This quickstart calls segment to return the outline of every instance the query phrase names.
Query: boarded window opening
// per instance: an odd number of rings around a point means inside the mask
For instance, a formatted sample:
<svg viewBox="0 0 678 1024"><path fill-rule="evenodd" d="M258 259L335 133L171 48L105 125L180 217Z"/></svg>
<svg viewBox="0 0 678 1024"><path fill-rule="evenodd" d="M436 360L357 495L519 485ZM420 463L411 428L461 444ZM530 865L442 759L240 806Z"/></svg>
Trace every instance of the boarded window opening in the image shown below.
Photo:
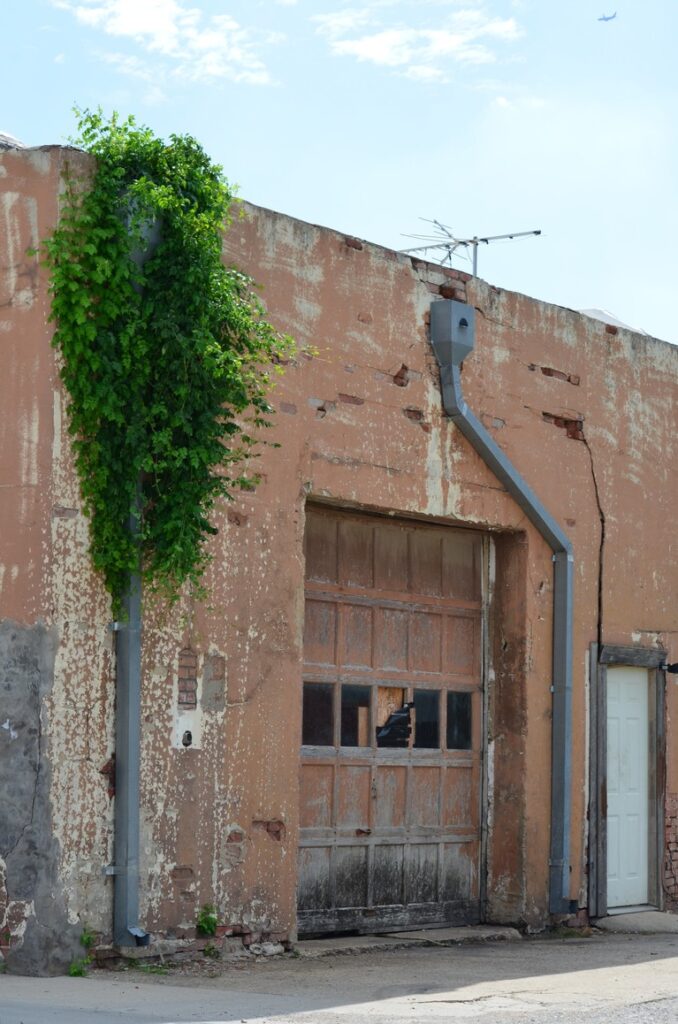
<svg viewBox="0 0 678 1024"><path fill-rule="evenodd" d="M347 747L370 747L370 702L371 688L367 686L351 685L344 684L341 688L341 745Z"/></svg>

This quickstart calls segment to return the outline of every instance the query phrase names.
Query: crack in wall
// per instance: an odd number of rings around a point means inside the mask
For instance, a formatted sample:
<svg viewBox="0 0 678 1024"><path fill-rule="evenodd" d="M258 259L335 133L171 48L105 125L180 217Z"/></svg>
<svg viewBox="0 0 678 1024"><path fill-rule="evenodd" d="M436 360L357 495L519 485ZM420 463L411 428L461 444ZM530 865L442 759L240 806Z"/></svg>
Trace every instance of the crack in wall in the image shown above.
<svg viewBox="0 0 678 1024"><path fill-rule="evenodd" d="M500 320L485 312L481 307L476 305L474 308L486 321L506 329L514 331L516 330L516 324L509 322Z"/></svg>
<svg viewBox="0 0 678 1024"><path fill-rule="evenodd" d="M600 494L595 468L592 450L590 445L582 430L580 439L584 444L589 457L594 492L600 523L600 535L598 557L597 604L597 642L599 651L602 645L604 601L603 596L604 570L604 551L606 535L606 517L601 503Z"/></svg>

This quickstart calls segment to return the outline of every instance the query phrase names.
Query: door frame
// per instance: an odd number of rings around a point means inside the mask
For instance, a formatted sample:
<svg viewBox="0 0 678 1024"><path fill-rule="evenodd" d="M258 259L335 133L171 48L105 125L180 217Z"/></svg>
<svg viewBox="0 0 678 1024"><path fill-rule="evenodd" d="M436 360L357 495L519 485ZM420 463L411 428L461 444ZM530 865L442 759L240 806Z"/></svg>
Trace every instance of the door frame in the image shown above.
<svg viewBox="0 0 678 1024"><path fill-rule="evenodd" d="M607 666L647 668L650 689L649 698L649 831L648 884L649 905L663 909L662 867L664 844L665 744L665 674L661 667L666 661L666 651L655 648L594 644L590 646L589 816L588 881L588 903L590 918L606 917L608 911L607 902Z"/></svg>

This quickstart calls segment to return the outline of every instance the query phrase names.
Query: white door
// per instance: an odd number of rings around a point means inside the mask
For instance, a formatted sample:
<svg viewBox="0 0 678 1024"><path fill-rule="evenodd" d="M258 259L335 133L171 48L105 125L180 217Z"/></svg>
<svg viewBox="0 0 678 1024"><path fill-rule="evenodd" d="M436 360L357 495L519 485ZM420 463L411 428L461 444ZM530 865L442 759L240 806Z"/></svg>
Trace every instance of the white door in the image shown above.
<svg viewBox="0 0 678 1024"><path fill-rule="evenodd" d="M646 668L609 666L607 670L607 903L609 909L648 904L649 792L649 677Z"/></svg>

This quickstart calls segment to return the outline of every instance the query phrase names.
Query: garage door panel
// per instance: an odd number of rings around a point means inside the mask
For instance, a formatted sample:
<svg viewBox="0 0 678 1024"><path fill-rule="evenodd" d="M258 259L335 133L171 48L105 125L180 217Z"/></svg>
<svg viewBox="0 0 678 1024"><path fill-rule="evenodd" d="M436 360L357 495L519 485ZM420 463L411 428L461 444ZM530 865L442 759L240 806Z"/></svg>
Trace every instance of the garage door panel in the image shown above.
<svg viewBox="0 0 678 1024"><path fill-rule="evenodd" d="M337 605L333 602L314 599L307 599L305 607L304 645L304 655L306 663L312 665L333 666L336 662Z"/></svg>
<svg viewBox="0 0 678 1024"><path fill-rule="evenodd" d="M373 905L378 906L402 905L404 901L404 845L382 845L374 847L373 880Z"/></svg>
<svg viewBox="0 0 678 1024"><path fill-rule="evenodd" d="M375 608L375 633L374 660L375 668L390 671L406 671L408 667L408 627L409 613L404 610L388 608Z"/></svg>
<svg viewBox="0 0 678 1024"><path fill-rule="evenodd" d="M377 525L374 529L374 588L384 591L405 593L409 590L408 537L408 530L389 524L387 526Z"/></svg>
<svg viewBox="0 0 678 1024"><path fill-rule="evenodd" d="M477 670L476 659L479 649L476 632L476 620L471 617L449 615L445 617L444 634L444 655L446 666L451 673L468 676L476 675Z"/></svg>
<svg viewBox="0 0 678 1024"><path fill-rule="evenodd" d="M419 673L440 673L441 669L442 649L442 618L439 614L424 612L415 612L410 615L409 646L409 668Z"/></svg>
<svg viewBox="0 0 678 1024"><path fill-rule="evenodd" d="M373 610L370 606L346 604L342 606L343 627L342 650L340 662L345 667L370 669L372 665L373 655L372 625L373 615Z"/></svg>
<svg viewBox="0 0 678 1024"><path fill-rule="evenodd" d="M369 828L371 793L371 768L364 766L347 766L342 764L338 768L338 804L336 812L336 823L338 828L361 828L365 830Z"/></svg>
<svg viewBox="0 0 678 1024"><path fill-rule="evenodd" d="M446 844L443 848L443 899L448 900L473 900L478 898L478 885L477 856L474 844L460 844Z"/></svg>
<svg viewBox="0 0 678 1024"><path fill-rule="evenodd" d="M330 765L307 764L302 764L300 779L300 828L314 828L330 826L333 819L333 795L334 767Z"/></svg>
<svg viewBox="0 0 678 1024"><path fill-rule="evenodd" d="M315 513L307 516L305 536L306 579L312 581L337 583L337 523L336 518Z"/></svg>
<svg viewBox="0 0 678 1024"><path fill-rule="evenodd" d="M438 859L439 851L438 844L410 844L407 850L406 869L406 894L407 902L411 904L432 903L438 901Z"/></svg>
<svg viewBox="0 0 678 1024"><path fill-rule="evenodd" d="M445 597L463 601L480 602L481 560L481 539L479 535L452 531L447 531L443 538L442 547L442 592Z"/></svg>
<svg viewBox="0 0 678 1024"><path fill-rule="evenodd" d="M375 827L381 829L402 828L405 823L406 791L407 783L407 768L403 766L380 766L375 769L375 793L373 814Z"/></svg>
<svg viewBox="0 0 678 1024"><path fill-rule="evenodd" d="M340 846L335 849L335 900L337 908L361 908L366 906L368 891L368 849L364 846L358 846L346 847Z"/></svg>
<svg viewBox="0 0 678 1024"><path fill-rule="evenodd" d="M439 531L432 531L420 530L411 532L410 537L411 590L412 594L442 596L441 535Z"/></svg>
<svg viewBox="0 0 678 1024"><path fill-rule="evenodd" d="M441 769L436 767L424 767L416 765L410 768L410 774L408 790L408 803L407 814L409 827L432 827L440 825L440 783Z"/></svg>
<svg viewBox="0 0 678 1024"><path fill-rule="evenodd" d="M331 847L307 847L299 849L299 882L298 905L300 911L320 911L331 904L330 872L331 852Z"/></svg>
<svg viewBox="0 0 678 1024"><path fill-rule="evenodd" d="M308 513L304 694L300 786L299 933L354 929L362 932L479 920L479 886L482 693L480 683L480 536L436 526L321 510ZM409 706L410 730L401 728L404 704Z"/></svg>
<svg viewBox="0 0 678 1024"><path fill-rule="evenodd" d="M447 827L452 827L471 831L477 827L477 814L474 807L477 802L477 785L473 770L473 765L466 767L449 767L445 769L443 792L443 824Z"/></svg>
<svg viewBox="0 0 678 1024"><path fill-rule="evenodd" d="M339 558L338 562L339 572L339 582L346 586L353 586L361 588L371 588L373 584L373 524L359 520L345 519L339 521Z"/></svg>

